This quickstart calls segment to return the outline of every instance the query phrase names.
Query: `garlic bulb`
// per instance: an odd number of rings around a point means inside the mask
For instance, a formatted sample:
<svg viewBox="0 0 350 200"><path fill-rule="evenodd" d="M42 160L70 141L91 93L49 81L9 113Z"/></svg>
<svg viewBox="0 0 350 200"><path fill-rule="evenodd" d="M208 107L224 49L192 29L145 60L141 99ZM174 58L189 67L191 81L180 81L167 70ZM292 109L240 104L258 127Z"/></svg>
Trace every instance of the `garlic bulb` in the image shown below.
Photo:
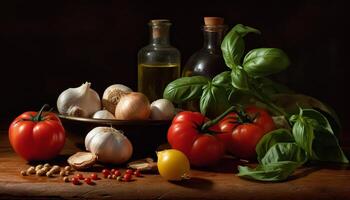
<svg viewBox="0 0 350 200"><path fill-rule="evenodd" d="M131 143L126 136L125 136L119 131L111 127L95 127L86 135L85 140L85 144L86 150L91 152L97 155L97 159L102 162L116 164L120 164L125 162L130 159L133 151L133 148Z"/></svg>
<svg viewBox="0 0 350 200"><path fill-rule="evenodd" d="M115 119L114 115L108 111L106 110L100 110L96 112L95 112L93 116L92 117L92 118L99 119Z"/></svg>
<svg viewBox="0 0 350 200"><path fill-rule="evenodd" d="M118 103L121 97L133 91L128 87L124 85L120 84L115 84L106 88L106 89L103 94L102 100L102 104L105 109L112 113L116 112L115 111L116 106Z"/></svg>
<svg viewBox="0 0 350 200"><path fill-rule="evenodd" d="M90 88L91 84L91 83L87 82L76 88L70 88L62 92L59 96L57 102L57 107L60 114L63 114L71 116L84 117L88 117L92 116L95 112L101 109L101 103L100 98L96 91Z"/></svg>
<svg viewBox="0 0 350 200"><path fill-rule="evenodd" d="M169 120L173 118L175 113L175 109L173 103L166 99L159 99L157 100L152 102L150 108L151 106L151 119L158 120Z"/></svg>

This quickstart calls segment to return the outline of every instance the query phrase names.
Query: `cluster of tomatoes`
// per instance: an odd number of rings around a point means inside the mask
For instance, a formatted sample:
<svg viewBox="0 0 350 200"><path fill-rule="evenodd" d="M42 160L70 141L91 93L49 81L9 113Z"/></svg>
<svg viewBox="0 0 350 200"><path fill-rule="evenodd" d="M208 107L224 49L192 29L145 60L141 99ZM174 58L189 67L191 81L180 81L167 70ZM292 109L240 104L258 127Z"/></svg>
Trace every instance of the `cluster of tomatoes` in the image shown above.
<svg viewBox="0 0 350 200"><path fill-rule="evenodd" d="M241 159L254 159L256 155L255 147L263 135L275 129L275 125L271 116L266 110L253 106L252 106L228 114L218 121L205 129L203 129L204 125L210 120L198 112L183 111L175 116L168 131L167 138L169 143L173 149L179 150L187 156L191 164L191 165L200 167L214 165L223 157L225 153L229 153Z"/></svg>

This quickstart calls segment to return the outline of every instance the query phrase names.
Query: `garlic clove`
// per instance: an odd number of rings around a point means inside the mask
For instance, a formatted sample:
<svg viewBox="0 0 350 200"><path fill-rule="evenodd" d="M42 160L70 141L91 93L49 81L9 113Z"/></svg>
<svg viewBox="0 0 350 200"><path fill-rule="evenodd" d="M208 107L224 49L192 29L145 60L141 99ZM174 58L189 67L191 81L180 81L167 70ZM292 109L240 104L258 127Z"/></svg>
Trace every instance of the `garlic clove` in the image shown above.
<svg viewBox="0 0 350 200"><path fill-rule="evenodd" d="M159 99L154 101L153 101L150 106L151 112L151 119L158 120L169 120L173 118L175 114L175 108L171 101L170 101L166 99Z"/></svg>
<svg viewBox="0 0 350 200"><path fill-rule="evenodd" d="M102 100L102 104L105 109L112 113L114 113L116 105L119 103L121 97L133 91L128 87L124 85L120 84L115 84L106 88L106 89L103 94Z"/></svg>
<svg viewBox="0 0 350 200"><path fill-rule="evenodd" d="M115 119L114 115L108 111L106 110L100 110L95 113L94 114L92 117L92 118L99 119Z"/></svg>
<svg viewBox="0 0 350 200"><path fill-rule="evenodd" d="M81 108L82 107L76 106L70 106L67 111L67 114L70 116L82 117L87 116L87 115L86 111Z"/></svg>
<svg viewBox="0 0 350 200"><path fill-rule="evenodd" d="M96 163L97 159L97 157L95 154L88 152L78 152L69 157L67 161L70 166L77 170L80 170L88 168L92 166Z"/></svg>

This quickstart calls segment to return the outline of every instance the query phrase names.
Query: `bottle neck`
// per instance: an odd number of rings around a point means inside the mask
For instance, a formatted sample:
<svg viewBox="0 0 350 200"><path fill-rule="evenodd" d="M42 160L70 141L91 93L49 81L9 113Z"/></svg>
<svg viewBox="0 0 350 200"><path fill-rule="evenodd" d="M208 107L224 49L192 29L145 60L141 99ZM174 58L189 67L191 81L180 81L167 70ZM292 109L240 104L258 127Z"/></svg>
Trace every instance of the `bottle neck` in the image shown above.
<svg viewBox="0 0 350 200"><path fill-rule="evenodd" d="M222 25L220 26L205 26L203 27L204 41L203 48L216 52L217 51L221 51L221 43L225 34L226 30L226 26Z"/></svg>
<svg viewBox="0 0 350 200"><path fill-rule="evenodd" d="M153 45L168 45L170 44L169 37L169 33L170 25L164 24L160 25L151 25L150 30L150 44Z"/></svg>

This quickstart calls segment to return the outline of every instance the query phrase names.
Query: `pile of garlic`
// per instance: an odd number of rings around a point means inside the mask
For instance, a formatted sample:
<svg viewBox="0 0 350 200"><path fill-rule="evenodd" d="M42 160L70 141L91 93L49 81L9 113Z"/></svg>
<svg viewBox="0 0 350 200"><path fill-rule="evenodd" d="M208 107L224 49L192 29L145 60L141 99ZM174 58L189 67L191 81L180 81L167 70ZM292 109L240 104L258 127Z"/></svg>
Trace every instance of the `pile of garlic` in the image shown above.
<svg viewBox="0 0 350 200"><path fill-rule="evenodd" d="M159 99L151 103L145 95L139 92L134 92L127 86L120 84L114 84L106 88L102 96L102 101L96 91L91 88L91 83L87 82L78 87L67 89L60 94L57 100L57 107L60 114L79 117L89 117L99 119L137 120L144 120L148 119L159 120L169 120L173 118L175 114L175 107L168 99Z"/></svg>

